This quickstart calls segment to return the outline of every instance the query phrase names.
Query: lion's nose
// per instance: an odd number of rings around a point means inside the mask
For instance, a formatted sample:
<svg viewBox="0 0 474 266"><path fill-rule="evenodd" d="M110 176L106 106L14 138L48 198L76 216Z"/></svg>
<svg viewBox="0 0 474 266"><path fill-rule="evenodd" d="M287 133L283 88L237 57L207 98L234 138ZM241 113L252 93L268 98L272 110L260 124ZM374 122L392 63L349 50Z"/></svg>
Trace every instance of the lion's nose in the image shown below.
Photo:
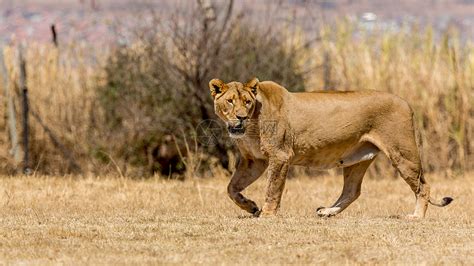
<svg viewBox="0 0 474 266"><path fill-rule="evenodd" d="M237 117L236 115L237 119L242 121L243 120L247 119L247 116L241 116L237 115Z"/></svg>

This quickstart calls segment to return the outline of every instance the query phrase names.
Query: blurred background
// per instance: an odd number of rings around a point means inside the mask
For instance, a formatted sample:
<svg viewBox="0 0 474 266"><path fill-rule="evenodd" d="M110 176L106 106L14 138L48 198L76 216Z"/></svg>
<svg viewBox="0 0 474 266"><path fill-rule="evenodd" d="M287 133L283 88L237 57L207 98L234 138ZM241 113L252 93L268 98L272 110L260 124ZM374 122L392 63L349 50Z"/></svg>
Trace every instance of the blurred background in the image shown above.
<svg viewBox="0 0 474 266"><path fill-rule="evenodd" d="M241 0L136 1L126 0L70 0L64 1L42 0L0 0L0 114L0 174L28 173L54 175L62 174L103 175L110 174L135 177L160 176L164 178L184 178L229 175L238 157L230 139L220 131L219 122L203 127L203 121L216 121L207 85L209 80L216 77L226 81L246 81L255 76L262 80L273 80L293 91L373 89L392 92L407 100L413 107L423 140L423 162L426 172L437 172L451 178L474 169L474 0L408 0L400 1L378 0ZM396 172L385 159L379 159L369 171L373 177L394 176ZM292 174L319 174L309 169L295 169ZM212 142L202 141L203 137L213 136Z"/></svg>

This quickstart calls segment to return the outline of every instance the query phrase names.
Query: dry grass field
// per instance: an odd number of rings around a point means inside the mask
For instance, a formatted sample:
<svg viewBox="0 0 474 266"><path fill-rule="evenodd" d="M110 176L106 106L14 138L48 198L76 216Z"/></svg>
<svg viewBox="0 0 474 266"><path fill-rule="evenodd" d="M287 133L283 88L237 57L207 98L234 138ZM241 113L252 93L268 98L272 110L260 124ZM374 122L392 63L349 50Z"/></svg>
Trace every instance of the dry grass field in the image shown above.
<svg viewBox="0 0 474 266"><path fill-rule="evenodd" d="M472 201L474 194L474 175L468 174L463 177L447 178L427 175L432 185L432 195L436 197L451 195L456 199L450 206L443 208L429 207L426 220L419 221L405 220L402 215L409 214L414 206L414 196L402 179L365 179L361 197L341 215L328 219L317 218L314 213L317 207L330 205L338 196L342 185L342 177L294 178L287 182L279 218L254 219L238 209L225 194L227 178L195 179L184 181L167 181L157 178L138 180L114 178L30 177L0 177L0 264L20 264L81 263L94 264L137 263L164 263L261 264L272 263L365 264L474 264L474 208ZM247 194L261 204L266 182L262 179L248 189Z"/></svg>

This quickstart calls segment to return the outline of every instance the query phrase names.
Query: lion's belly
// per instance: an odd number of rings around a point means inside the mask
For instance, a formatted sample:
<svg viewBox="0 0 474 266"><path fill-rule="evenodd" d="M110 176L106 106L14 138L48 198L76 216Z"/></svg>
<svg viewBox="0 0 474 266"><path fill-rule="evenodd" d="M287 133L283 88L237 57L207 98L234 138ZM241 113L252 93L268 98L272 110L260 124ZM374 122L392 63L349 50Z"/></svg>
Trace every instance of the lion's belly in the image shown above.
<svg viewBox="0 0 474 266"><path fill-rule="evenodd" d="M345 150L332 150L328 149L312 150L297 150L295 151L295 155L292 160L292 164L296 165L307 166L322 169L328 169L336 167L340 165L340 158L344 157Z"/></svg>
<svg viewBox="0 0 474 266"><path fill-rule="evenodd" d="M293 148L294 156L292 160L292 164L306 166L323 169L328 169L341 166L341 160L357 147L360 139L357 137L350 137L345 139L328 143L329 142L318 142L310 144L302 142L296 142Z"/></svg>
<svg viewBox="0 0 474 266"><path fill-rule="evenodd" d="M352 139L347 139L346 141L342 141L336 144L330 144L322 146L295 146L294 148L295 156L293 157L292 164L305 166L309 166L322 169L328 169L336 167L345 167L353 165L363 161L366 161L374 159L380 151L375 145L369 142L359 139L355 141Z"/></svg>

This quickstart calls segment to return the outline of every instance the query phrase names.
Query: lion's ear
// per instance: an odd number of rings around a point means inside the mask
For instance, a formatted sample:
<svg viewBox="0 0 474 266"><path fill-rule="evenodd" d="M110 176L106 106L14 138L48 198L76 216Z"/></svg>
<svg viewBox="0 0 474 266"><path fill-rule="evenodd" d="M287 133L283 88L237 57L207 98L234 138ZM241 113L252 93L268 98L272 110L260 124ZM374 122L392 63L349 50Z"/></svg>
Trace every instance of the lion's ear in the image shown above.
<svg viewBox="0 0 474 266"><path fill-rule="evenodd" d="M256 78L254 78L248 82L246 83L246 87L250 88L253 94L255 95L257 94L257 90L259 86L259 82L258 78L254 77Z"/></svg>
<svg viewBox="0 0 474 266"><path fill-rule="evenodd" d="M214 97L218 94L225 92L227 87L226 88L226 84L222 81L218 79L213 79L209 82L209 86L212 97Z"/></svg>

